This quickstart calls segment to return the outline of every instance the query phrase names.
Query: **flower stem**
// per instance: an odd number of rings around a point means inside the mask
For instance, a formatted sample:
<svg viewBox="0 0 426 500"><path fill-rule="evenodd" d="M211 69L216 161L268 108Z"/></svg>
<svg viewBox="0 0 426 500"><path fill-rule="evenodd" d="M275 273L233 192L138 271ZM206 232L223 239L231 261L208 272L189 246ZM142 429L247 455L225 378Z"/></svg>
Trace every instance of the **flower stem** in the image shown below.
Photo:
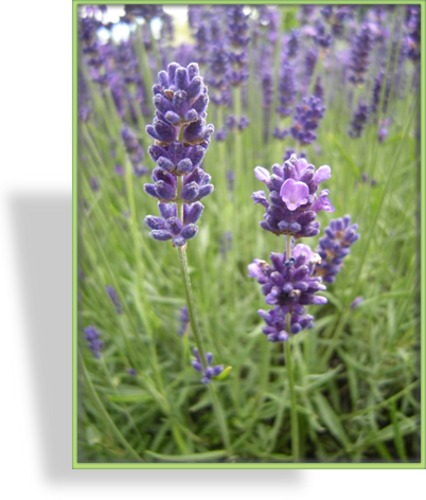
<svg viewBox="0 0 426 500"><path fill-rule="evenodd" d="M285 358L287 369L288 380L289 384L290 398L291 426L291 433L292 453L294 462L299 461L300 455L299 432L298 422L297 401L294 380L294 374L291 345L289 339L285 343Z"/></svg>
<svg viewBox="0 0 426 500"><path fill-rule="evenodd" d="M184 289L187 306L188 314L195 342L200 355L201 362L204 369L207 367L205 358L205 354L201 339L199 326L195 312L195 303L192 291L191 281L190 280L188 264L186 252L186 245L178 247L178 253L179 261L182 277L184 284Z"/></svg>
<svg viewBox="0 0 426 500"><path fill-rule="evenodd" d="M192 331L199 353L201 361L204 371L207 367L204 348L203 348L199 326L195 312L195 305L189 273L186 251L186 245L178 248L178 254L180 267L183 280L188 313ZM227 449L231 450L229 434L225 413L218 397L215 389L211 383L209 387L216 416L224 444Z"/></svg>
<svg viewBox="0 0 426 500"><path fill-rule="evenodd" d="M287 368L287 373L289 385L290 397L291 427L291 433L292 449L293 461L298 461L300 456L299 433L298 423L297 400L294 381L294 373L292 356L292 352L290 344L290 337L285 343L285 360ZM290 259L292 250L291 243L292 238L291 235L286 235L286 260ZM289 313L287 316L287 327L288 333L290 336L291 324L291 317Z"/></svg>

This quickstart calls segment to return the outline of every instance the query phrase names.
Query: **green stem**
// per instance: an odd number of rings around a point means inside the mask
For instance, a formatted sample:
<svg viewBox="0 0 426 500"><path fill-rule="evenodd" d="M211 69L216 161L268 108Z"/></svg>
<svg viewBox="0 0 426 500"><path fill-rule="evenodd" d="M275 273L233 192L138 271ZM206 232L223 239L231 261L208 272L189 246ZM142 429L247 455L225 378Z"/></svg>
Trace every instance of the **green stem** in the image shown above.
<svg viewBox="0 0 426 500"><path fill-rule="evenodd" d="M178 254L180 267L184 285L184 289L189 317L192 331L197 348L200 356L200 360L204 371L207 367L204 348L202 344L200 331L195 310L195 303L190 278L186 250L186 246L178 247ZM214 387L210 383L210 389L213 404L225 447L230 451L230 442L228 429L225 415Z"/></svg>
<svg viewBox="0 0 426 500"><path fill-rule="evenodd" d="M205 370L207 367L205 357L205 352L202 344L199 326L195 312L195 302L192 290L191 282L190 280L188 264L186 252L186 245L178 248L178 255L181 272L184 285L184 289L187 306L188 314L190 321L192 331L197 348L199 352L202 365Z"/></svg>
<svg viewBox="0 0 426 500"><path fill-rule="evenodd" d="M298 423L297 400L295 388L293 363L292 354L290 343L290 338L285 343L285 360L287 368L287 373L289 386L290 396L291 429L292 453L294 462L298 461L300 456L299 432ZM286 260L290 259L292 250L291 243L292 238L291 235L286 235ZM287 329L290 336L291 322L291 317L289 313L287 316Z"/></svg>
<svg viewBox="0 0 426 500"><path fill-rule="evenodd" d="M289 385L290 395L291 428L292 454L294 462L299 461L300 456L299 429L298 422L297 401L294 380L294 373L292 355L290 341L285 341L285 359L287 367L287 372Z"/></svg>

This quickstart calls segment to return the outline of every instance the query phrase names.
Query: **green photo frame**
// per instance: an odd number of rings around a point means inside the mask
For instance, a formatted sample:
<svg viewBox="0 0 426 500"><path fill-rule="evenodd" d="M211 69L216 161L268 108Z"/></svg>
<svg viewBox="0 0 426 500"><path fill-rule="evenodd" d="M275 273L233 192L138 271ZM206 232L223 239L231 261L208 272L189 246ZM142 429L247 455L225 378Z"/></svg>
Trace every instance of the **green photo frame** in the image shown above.
<svg viewBox="0 0 426 500"><path fill-rule="evenodd" d="M73 364L73 469L425 469L425 182L425 3L421 1L251 1L125 2L73 0ZM159 71L166 70L182 46L181 59L197 54L201 75L211 61L211 45L224 42L225 20L212 9L243 5L251 15L250 44L244 26L237 32L244 49L224 48L234 73L228 88L213 70L201 81L197 97L209 86L210 104L199 104L196 120L175 113L173 77L168 74L170 89L153 90L169 100L162 112L151 91ZM91 46L99 31L82 38L80 20L103 17L96 9L88 13L87 7L120 6L212 6L203 21L219 30L209 37L181 21L175 36L158 45L164 24L128 18L122 53L117 49L121 42L102 42L102 62ZM153 144L163 151L177 143L188 149L202 146L205 157L196 189L213 183L216 191L204 201L203 218L174 232L159 221L157 204L176 204L176 217L184 224L187 207L200 201L184 191L187 174L176 167L149 180L160 154L147 152ZM301 58L288 64L282 53L293 33L302 33L300 45L317 43L314 67L307 83ZM280 90L294 71L297 84L290 113L277 113ZM356 67L369 64L370 41L358 50L358 64L351 55L361 43L361 23L369 25L377 44L369 70ZM351 37L336 35L336 9L345 5L352 11ZM321 234L311 234L295 216L307 206L321 224ZM300 17L303 5L318 8L332 6L333 20ZM158 120L179 131L169 141L161 129L147 133L156 109ZM418 12L421 38L417 42L407 26L408 6ZM268 37L272 21L261 19L260 5L278 12L275 38ZM161 194L148 186L158 181L176 183L174 195ZM316 165L310 178L287 173L291 167L281 167L284 157L298 171ZM386 21L379 30L369 12L382 5ZM293 224L273 225L283 203ZM291 282L292 300L275 289ZM324 106L314 86L318 81L325 85ZM135 111L130 109L139 87L144 93ZM141 80L126 80L126 72L135 69ZM282 314L281 337L275 335L278 314ZM199 123L203 126L189 135L188 124ZM187 69L185 79L196 80L195 70ZM305 267L299 274L290 274L290 266ZM270 180L273 176L282 176L279 188ZM258 194L265 184L272 198ZM219 93L230 92L218 106ZM316 189L323 180L328 193ZM271 93L269 105L264 102L268 87ZM376 94L376 110L369 104ZM116 94L130 88L125 98ZM343 246L336 251L336 237ZM348 80L351 71L359 76Z"/></svg>

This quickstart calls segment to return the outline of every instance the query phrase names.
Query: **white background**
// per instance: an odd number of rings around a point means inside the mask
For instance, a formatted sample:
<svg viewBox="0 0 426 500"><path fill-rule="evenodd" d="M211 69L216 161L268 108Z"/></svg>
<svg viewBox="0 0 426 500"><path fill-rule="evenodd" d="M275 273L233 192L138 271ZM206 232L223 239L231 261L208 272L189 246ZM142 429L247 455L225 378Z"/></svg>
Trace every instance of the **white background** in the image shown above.
<svg viewBox="0 0 426 500"><path fill-rule="evenodd" d="M1 496L7 500L24 498L65 499L122 498L151 495L155 498L228 498L235 495L253 497L272 495L276 498L351 499L396 499L417 498L425 488L426 475L425 471L359 471L355 470L333 471L86 471L71 469L71 124L71 0L26 1L3 3L0 33L0 124L1 191L0 232L1 270L0 279L1 303L0 398L0 426Z"/></svg>

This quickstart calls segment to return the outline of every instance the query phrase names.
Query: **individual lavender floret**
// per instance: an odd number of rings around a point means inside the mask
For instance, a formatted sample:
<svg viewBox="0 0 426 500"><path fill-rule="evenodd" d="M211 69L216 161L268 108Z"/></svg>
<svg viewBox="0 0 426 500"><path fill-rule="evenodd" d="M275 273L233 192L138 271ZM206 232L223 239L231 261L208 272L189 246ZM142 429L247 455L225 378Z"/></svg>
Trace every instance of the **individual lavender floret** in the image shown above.
<svg viewBox="0 0 426 500"><path fill-rule="evenodd" d="M129 368L128 367L127 372L130 376L134 376L133 377L137 375L137 371L133 368Z"/></svg>
<svg viewBox="0 0 426 500"><path fill-rule="evenodd" d="M100 334L98 330L93 326L89 326L84 329L86 339L88 343L89 347L93 354L95 358L99 359L101 355L101 351L103 347L103 342L100 338Z"/></svg>
<svg viewBox="0 0 426 500"><path fill-rule="evenodd" d="M180 325L178 333L180 337L183 337L190 323L190 320L188 312L187 307L182 307L180 310Z"/></svg>
<svg viewBox="0 0 426 500"><path fill-rule="evenodd" d="M352 47L350 67L351 73L349 80L356 85L362 84L365 80L365 75L368 69L369 63L369 56L372 48L373 40L373 35L370 28L367 24L362 25L360 33L356 35L354 43Z"/></svg>
<svg viewBox="0 0 426 500"><path fill-rule="evenodd" d="M316 134L314 131L318 128L320 120L324 117L325 109L320 98L315 96L311 96L308 98L306 97L302 99L302 103L296 107L296 111L294 115L293 124L290 130L294 139L298 140L301 145L305 145L310 144L316 140Z"/></svg>
<svg viewBox="0 0 426 500"><path fill-rule="evenodd" d="M330 283L335 281L335 277L341 269L344 258L350 253L350 247L360 238L357 232L358 224L351 224L350 215L345 216L331 221L325 232L325 236L319 240L317 251L321 258L321 262L316 266L315 275L322 277L324 281Z"/></svg>
<svg viewBox="0 0 426 500"><path fill-rule="evenodd" d="M265 302L276 307L270 311L258 310L259 315L265 320L266 324L263 331L271 342L278 342L287 340L291 334L296 334L305 329L313 327L313 317L307 314L305 306L316 304L326 304L327 298L315 294L326 289L319 277L314 274L316 265L320 260L319 255L315 253L306 245L298 244L293 249L292 257L287 259L286 254L274 253L270 255L272 266L264 261L257 259L248 266L249 276L255 278L262 287L262 292L265 296Z"/></svg>
<svg viewBox="0 0 426 500"><path fill-rule="evenodd" d="M117 314L121 314L122 312L121 304L120 303L116 292L114 288L110 286L106 286L106 290L116 310Z"/></svg>
<svg viewBox="0 0 426 500"><path fill-rule="evenodd" d="M126 126L122 128L121 134L124 145L127 153L132 164L134 173L139 177L147 173L148 169L143 165L144 156L144 152L139 140L132 130Z"/></svg>
<svg viewBox="0 0 426 500"><path fill-rule="evenodd" d="M265 184L269 191L269 202L263 190L253 193L252 198L255 203L263 205L266 209L264 219L260 224L263 229L278 235L286 234L297 238L314 236L319 233L319 223L315 221L317 213L322 210L332 212L334 208L328 198L329 190L323 190L317 195L319 184L331 178L331 170L329 166L323 165L316 170L314 165L308 163L306 159L292 155L283 165L275 164L272 168L272 176L264 167L255 167L255 176Z"/></svg>
<svg viewBox="0 0 426 500"><path fill-rule="evenodd" d="M212 366L213 358L213 354L209 352L205 353L205 358L207 365L204 369L199 352L197 348L193 348L193 353L195 358L191 363L194 369L199 372L203 374L203 378L200 380L204 384L208 384L213 377L217 377L222 373L224 369L223 365L216 365Z"/></svg>
<svg viewBox="0 0 426 500"><path fill-rule="evenodd" d="M363 131L368 121L369 115L369 106L363 102L359 102L357 109L356 109L351 121L349 133L350 137L357 138L361 137Z"/></svg>

